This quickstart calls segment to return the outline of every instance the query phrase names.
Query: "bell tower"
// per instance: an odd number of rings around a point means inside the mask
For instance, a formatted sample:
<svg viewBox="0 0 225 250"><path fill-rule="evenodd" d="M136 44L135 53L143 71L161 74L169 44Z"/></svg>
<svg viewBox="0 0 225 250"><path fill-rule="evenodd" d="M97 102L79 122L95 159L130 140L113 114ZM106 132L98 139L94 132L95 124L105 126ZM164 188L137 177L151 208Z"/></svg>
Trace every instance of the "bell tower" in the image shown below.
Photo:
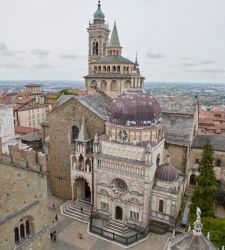
<svg viewBox="0 0 225 250"><path fill-rule="evenodd" d="M87 30L89 34L89 55L88 59L89 63L89 74L90 72L90 63L94 61L97 57L104 56L106 55L106 46L108 43L108 39L110 31L108 27L108 24L105 23L105 16L101 9L101 5L100 0L98 2L98 6L96 12L94 13L93 22L89 22L89 26Z"/></svg>

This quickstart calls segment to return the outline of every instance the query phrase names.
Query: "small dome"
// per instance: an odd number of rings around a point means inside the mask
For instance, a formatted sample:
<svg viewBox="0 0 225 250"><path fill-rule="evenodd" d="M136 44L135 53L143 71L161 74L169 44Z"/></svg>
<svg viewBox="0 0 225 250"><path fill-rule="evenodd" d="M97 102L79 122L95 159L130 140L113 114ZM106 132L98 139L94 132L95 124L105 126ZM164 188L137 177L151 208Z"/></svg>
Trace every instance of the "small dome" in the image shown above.
<svg viewBox="0 0 225 250"><path fill-rule="evenodd" d="M104 21L105 17L105 16L101 9L101 4L99 0L98 4L98 8L96 12L94 14L94 21L100 21L98 20L103 21Z"/></svg>
<svg viewBox="0 0 225 250"><path fill-rule="evenodd" d="M169 164L164 164L159 166L158 166L155 173L155 178L161 181L171 182L176 181L179 177L179 173L177 169Z"/></svg>
<svg viewBox="0 0 225 250"><path fill-rule="evenodd" d="M120 95L115 99L113 101L108 109L107 108L108 121L112 123L117 125L136 126L149 126L157 124L161 122L162 112L159 104L154 97L147 93L145 93L140 89L130 89Z"/></svg>

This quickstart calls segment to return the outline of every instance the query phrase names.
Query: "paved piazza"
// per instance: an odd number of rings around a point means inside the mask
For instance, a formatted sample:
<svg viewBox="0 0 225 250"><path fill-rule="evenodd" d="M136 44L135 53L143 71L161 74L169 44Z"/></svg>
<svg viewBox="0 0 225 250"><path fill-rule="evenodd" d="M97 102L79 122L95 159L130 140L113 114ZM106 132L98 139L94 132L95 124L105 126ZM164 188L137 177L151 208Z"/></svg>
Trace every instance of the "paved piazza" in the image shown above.
<svg viewBox="0 0 225 250"><path fill-rule="evenodd" d="M56 230L57 234L57 238L55 244L52 240L52 248L55 250L81 250L79 249L86 250L112 250L110 249L116 250L125 249L121 247L106 241L93 236L87 233L87 224L77 221L68 217L63 217L60 213L59 207L64 201L54 197L55 196L50 196L49 201L49 215L51 227L52 231ZM158 235L151 233L148 238L148 239L141 243L133 247L128 248L130 249L135 250L163 250L166 242L170 234L162 235ZM58 222L55 222L55 217L56 213L58 216ZM82 235L82 239L78 238L81 233ZM53 209L53 203L56 206Z"/></svg>

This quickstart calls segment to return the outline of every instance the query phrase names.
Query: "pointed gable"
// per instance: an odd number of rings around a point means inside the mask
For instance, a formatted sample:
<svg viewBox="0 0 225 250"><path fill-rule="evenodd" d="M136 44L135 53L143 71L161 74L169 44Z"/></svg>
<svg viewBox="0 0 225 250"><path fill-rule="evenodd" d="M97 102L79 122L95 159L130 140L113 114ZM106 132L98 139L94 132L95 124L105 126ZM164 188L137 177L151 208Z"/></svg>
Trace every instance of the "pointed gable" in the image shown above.
<svg viewBox="0 0 225 250"><path fill-rule="evenodd" d="M82 142L86 142L90 140L90 137L88 133L85 125L85 121L83 117L81 127L77 138L76 141Z"/></svg>

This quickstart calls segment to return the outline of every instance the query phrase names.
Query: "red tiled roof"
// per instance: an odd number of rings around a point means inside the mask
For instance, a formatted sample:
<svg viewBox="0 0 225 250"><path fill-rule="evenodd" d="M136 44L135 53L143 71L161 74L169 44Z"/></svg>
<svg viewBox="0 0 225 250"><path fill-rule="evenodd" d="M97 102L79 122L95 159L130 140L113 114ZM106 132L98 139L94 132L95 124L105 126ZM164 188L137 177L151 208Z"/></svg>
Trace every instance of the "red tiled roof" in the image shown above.
<svg viewBox="0 0 225 250"><path fill-rule="evenodd" d="M57 104L57 100L55 99L48 99L47 102L49 104Z"/></svg>
<svg viewBox="0 0 225 250"><path fill-rule="evenodd" d="M19 134L26 134L37 131L40 129L30 127L20 126L15 126L15 132Z"/></svg>

